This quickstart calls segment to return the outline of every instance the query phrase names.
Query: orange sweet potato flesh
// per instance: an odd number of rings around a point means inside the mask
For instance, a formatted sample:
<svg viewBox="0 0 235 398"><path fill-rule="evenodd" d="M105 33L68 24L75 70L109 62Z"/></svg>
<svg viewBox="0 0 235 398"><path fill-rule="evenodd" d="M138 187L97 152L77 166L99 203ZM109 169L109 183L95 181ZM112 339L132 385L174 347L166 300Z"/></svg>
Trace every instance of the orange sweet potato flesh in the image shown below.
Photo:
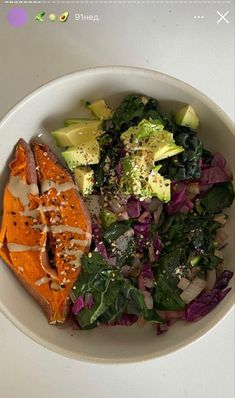
<svg viewBox="0 0 235 398"><path fill-rule="evenodd" d="M91 229L90 218L76 189L72 189L59 193L53 188L40 195L37 191L37 176L34 157L30 147L21 139L16 146L15 157L10 164L10 179L4 191L3 210L3 216L0 234L0 255L9 266L28 291L43 307L50 323L64 322L69 308L69 292L80 271L80 257L85 251L89 250ZM35 143L33 147L38 170L39 183L48 180L60 183L72 182L72 177L59 163L47 147ZM73 231L79 231L79 235L69 232L58 233L61 224L64 230L77 226ZM47 206L54 206L55 211L48 211ZM52 256L49 261L48 251Z"/></svg>
<svg viewBox="0 0 235 398"><path fill-rule="evenodd" d="M82 199L81 198L70 174L58 161L55 156L46 145L35 142L33 145L33 150L37 167L39 186L43 192L41 194L41 202L42 206L49 209L54 208L53 210L45 212L46 222L48 230L48 237L50 249L57 275L57 282L62 288L61 294L66 298L72 287L80 272L80 258L83 253L89 251L91 240L91 223L89 214ZM61 296L57 293L55 299L58 309L61 305ZM43 189L43 185L48 181L55 185L47 190Z"/></svg>

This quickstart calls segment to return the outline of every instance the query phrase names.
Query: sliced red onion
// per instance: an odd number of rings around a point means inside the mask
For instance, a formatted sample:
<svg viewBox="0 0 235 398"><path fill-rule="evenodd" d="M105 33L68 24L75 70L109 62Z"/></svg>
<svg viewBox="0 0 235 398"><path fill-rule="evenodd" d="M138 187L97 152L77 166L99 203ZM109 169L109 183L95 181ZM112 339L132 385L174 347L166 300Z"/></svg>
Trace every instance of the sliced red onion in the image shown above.
<svg viewBox="0 0 235 398"><path fill-rule="evenodd" d="M94 303L93 295L91 293L87 293L85 296L85 307L89 309L91 309L93 307Z"/></svg>

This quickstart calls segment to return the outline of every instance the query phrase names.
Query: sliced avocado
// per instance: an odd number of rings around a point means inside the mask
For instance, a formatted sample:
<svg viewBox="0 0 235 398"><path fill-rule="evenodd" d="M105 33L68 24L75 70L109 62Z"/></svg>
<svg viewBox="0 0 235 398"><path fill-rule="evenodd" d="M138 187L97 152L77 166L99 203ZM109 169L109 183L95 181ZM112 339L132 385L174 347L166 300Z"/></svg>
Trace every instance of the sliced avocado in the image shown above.
<svg viewBox="0 0 235 398"><path fill-rule="evenodd" d="M192 106L188 105L179 110L179 111L175 113L174 117L176 124L188 127L192 129L192 130L196 130L199 126L199 119L195 111Z"/></svg>
<svg viewBox="0 0 235 398"><path fill-rule="evenodd" d="M62 152L62 155L67 163L68 167L72 170L79 166L84 166L92 164L97 164L99 163L100 155L100 150L99 145L96 139L94 139L83 143L78 146L71 147L66 150L67 151Z"/></svg>
<svg viewBox="0 0 235 398"><path fill-rule="evenodd" d="M66 22L69 16L69 12L65 12L63 13L59 16L59 20L62 22Z"/></svg>
<svg viewBox="0 0 235 398"><path fill-rule="evenodd" d="M80 167L76 167L74 170L74 174L75 180L79 188L80 193L84 196L92 193L94 186L94 171L88 166L84 166Z"/></svg>
<svg viewBox="0 0 235 398"><path fill-rule="evenodd" d="M170 199L171 193L170 184L170 180L166 179L162 176L158 172L162 165L154 166L149 164L143 157L137 156L130 156L126 157L122 160L122 165L123 173L120 182L120 186L121 190L127 194L131 194L137 196L141 198L147 198L158 197L162 201L167 203Z"/></svg>
<svg viewBox="0 0 235 398"><path fill-rule="evenodd" d="M108 120L112 118L113 112L107 105L103 99L101 99L87 105L86 107L90 110L95 117L101 120Z"/></svg>
<svg viewBox="0 0 235 398"><path fill-rule="evenodd" d="M103 207L100 213L100 217L102 225L103 228L106 229L113 223L117 220L117 215L114 213L104 208Z"/></svg>
<svg viewBox="0 0 235 398"><path fill-rule="evenodd" d="M79 124L84 125L82 124L88 122L88 124L91 122L96 122L97 124L97 120L93 120L85 118L73 118L69 119L66 119L64 122L64 126L66 127L72 124ZM101 123L100 121L100 125L101 127Z"/></svg>
<svg viewBox="0 0 235 398"><path fill-rule="evenodd" d="M170 180L165 178L159 174L160 165L156 166L158 167L153 168L149 176L148 180L148 184L149 188L152 193L152 196L156 196L160 200L163 202L169 202L171 198L171 182Z"/></svg>
<svg viewBox="0 0 235 398"><path fill-rule="evenodd" d="M58 146L62 147L79 145L85 142L87 142L101 135L102 131L101 126L101 122L96 120L92 120L86 119L88 120L81 120L74 124L70 124L69 126L56 130L51 133L55 139Z"/></svg>
<svg viewBox="0 0 235 398"><path fill-rule="evenodd" d="M138 196L143 196L143 191L144 181L146 181L148 177L149 173L148 165L147 164L143 157L139 156L133 156L135 155L123 158L122 163L122 168L123 172L120 181L120 187L124 192L128 194L132 194Z"/></svg>
<svg viewBox="0 0 235 398"><path fill-rule="evenodd" d="M129 129L121 134L121 138L126 146L127 145L128 145L134 149L139 146L140 142L142 144L149 140L149 139L159 135L155 134L161 132L164 130L164 125L158 120L149 120L143 119L137 126L133 126L129 128Z"/></svg>
<svg viewBox="0 0 235 398"><path fill-rule="evenodd" d="M184 148L176 145L173 136L173 134L168 131L164 130L164 126L160 121L156 120L147 120L143 119L137 126L131 127L125 132L121 134L121 138L125 146L128 151L136 153L145 151L149 153L149 156L152 156L153 162L169 157L184 151Z"/></svg>

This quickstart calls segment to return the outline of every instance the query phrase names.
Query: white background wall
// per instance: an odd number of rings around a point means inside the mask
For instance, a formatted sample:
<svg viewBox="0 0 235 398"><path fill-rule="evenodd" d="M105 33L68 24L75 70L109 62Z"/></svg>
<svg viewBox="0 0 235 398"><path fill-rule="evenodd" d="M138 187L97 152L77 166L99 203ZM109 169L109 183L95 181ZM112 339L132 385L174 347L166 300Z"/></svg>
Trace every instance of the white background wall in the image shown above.
<svg viewBox="0 0 235 398"><path fill-rule="evenodd" d="M28 23L22 28L16 29L8 25L6 15L12 5L0 4L0 117L18 101L18 100L42 84L60 75L89 66L119 64L125 65L142 66L167 73L187 82L204 92L216 102L233 118L234 98L234 40L233 1L201 2L193 1L183 4L165 1L165 5L144 3L126 4L107 3L71 4L22 4L28 14ZM26 337L0 315L0 396L7 398L62 398L66 397L93 398L123 398L132 397L163 398L233 398L234 391L234 314L230 313L213 331L190 347L167 357L141 364L109 366L80 363L59 356L39 346ZM46 20L42 23L34 21L33 16L41 10L58 14L66 10L71 13L67 23L52 23ZM100 22L89 22L75 21L74 13L99 15ZM224 13L230 11L227 17L230 23L223 22L216 24L219 18L217 11ZM195 20L194 15L205 16Z"/></svg>

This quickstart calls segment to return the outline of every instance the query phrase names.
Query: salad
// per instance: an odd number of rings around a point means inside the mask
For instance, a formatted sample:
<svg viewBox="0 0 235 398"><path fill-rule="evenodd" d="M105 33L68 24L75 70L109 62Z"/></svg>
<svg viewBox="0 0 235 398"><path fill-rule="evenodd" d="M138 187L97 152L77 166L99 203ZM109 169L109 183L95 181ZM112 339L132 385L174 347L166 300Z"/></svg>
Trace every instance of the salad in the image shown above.
<svg viewBox="0 0 235 398"><path fill-rule="evenodd" d="M164 333L177 318L189 322L197 320L209 313L226 295L232 289L227 287L232 275L231 271L224 270L222 249L226 246L227 236L223 229L228 217L223 211L233 203L234 193L231 174L222 155L218 153L213 154L204 147L196 132L200 120L191 106L186 106L170 117L163 115L156 100L143 95L132 94L125 97L115 111L111 110L103 100L92 102L82 101L83 105L91 111L92 120L72 119L64 121L66 126L52 133L58 146L69 146L61 153L74 175L92 218L92 244L89 253L82 256L82 272L71 290L72 310L80 329L89 329L102 325L125 325L151 323L155 324L158 334Z"/></svg>
<svg viewBox="0 0 235 398"><path fill-rule="evenodd" d="M92 102L81 100L82 105L89 111L87 118L72 118L65 120L64 126L51 133L55 143L60 148L65 168L47 146L37 141L29 145L21 138L16 146L14 158L9 164L10 176L4 192L3 217L0 233L0 255L28 291L40 304L46 313L49 323L64 323L70 314L80 329L90 329L101 326L131 325L135 323L139 325L152 324L159 335L165 332L175 321L194 322L207 315L232 289L228 286L233 274L226 267L223 256L223 249L227 244L227 236L224 230L228 217L227 212L235 197L231 173L223 156L206 149L198 135L199 119L194 109L189 104L168 116L162 114L157 100L140 94L130 94L123 98L117 109L111 109L103 99Z"/></svg>

